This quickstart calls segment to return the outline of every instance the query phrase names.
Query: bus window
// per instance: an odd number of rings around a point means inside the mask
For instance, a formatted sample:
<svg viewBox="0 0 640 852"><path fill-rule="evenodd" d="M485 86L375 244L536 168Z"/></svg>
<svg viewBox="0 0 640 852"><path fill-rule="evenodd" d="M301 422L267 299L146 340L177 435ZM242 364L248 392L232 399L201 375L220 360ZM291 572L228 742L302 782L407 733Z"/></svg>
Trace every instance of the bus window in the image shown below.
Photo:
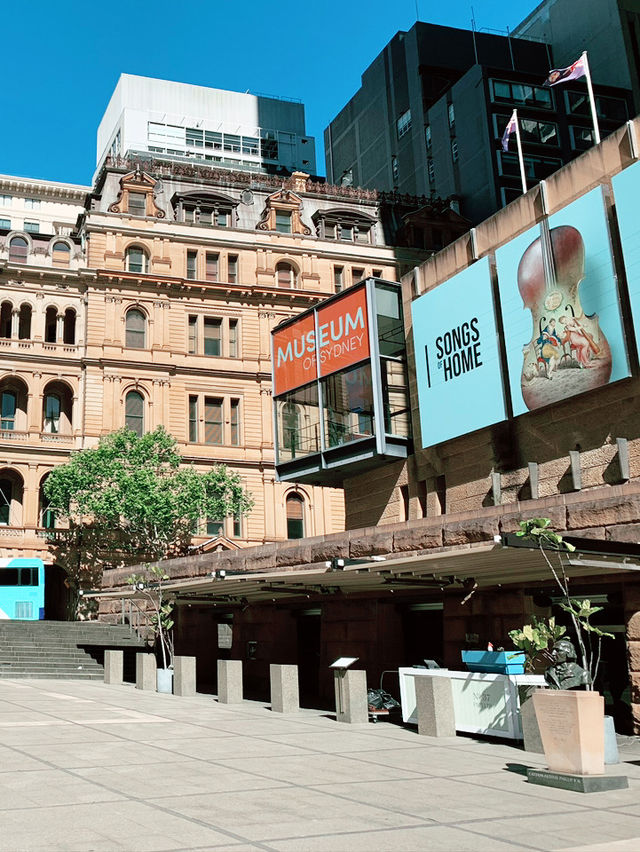
<svg viewBox="0 0 640 852"><path fill-rule="evenodd" d="M20 586L38 586L38 569L32 567L20 568Z"/></svg>
<svg viewBox="0 0 640 852"><path fill-rule="evenodd" d="M18 569L14 568L4 568L0 570L0 586L18 586Z"/></svg>

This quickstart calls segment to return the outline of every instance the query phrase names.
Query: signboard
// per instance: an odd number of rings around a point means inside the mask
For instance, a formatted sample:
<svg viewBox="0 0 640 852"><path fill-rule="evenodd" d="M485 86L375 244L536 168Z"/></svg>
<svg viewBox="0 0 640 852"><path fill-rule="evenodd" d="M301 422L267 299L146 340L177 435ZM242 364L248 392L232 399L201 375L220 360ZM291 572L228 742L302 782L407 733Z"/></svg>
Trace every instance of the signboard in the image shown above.
<svg viewBox="0 0 640 852"><path fill-rule="evenodd" d="M615 203L627 280L633 323L637 345L640 349L640 219L638 215L638 200L640 196L640 163L635 163L616 176L612 180L615 198Z"/></svg>
<svg viewBox="0 0 640 852"><path fill-rule="evenodd" d="M496 332L496 325L488 258L484 258L412 302L412 315L422 446L427 447L503 420L506 416Z"/></svg>
<svg viewBox="0 0 640 852"><path fill-rule="evenodd" d="M277 396L353 365L369 357L370 353L366 293L365 287L359 287L330 302L317 311L318 338L317 342L313 311L298 320L273 333L273 361L274 395Z"/></svg>
<svg viewBox="0 0 640 852"><path fill-rule="evenodd" d="M496 251L496 259L502 315L501 331L505 342L513 412L516 416L594 389L630 375L602 191L595 189Z"/></svg>

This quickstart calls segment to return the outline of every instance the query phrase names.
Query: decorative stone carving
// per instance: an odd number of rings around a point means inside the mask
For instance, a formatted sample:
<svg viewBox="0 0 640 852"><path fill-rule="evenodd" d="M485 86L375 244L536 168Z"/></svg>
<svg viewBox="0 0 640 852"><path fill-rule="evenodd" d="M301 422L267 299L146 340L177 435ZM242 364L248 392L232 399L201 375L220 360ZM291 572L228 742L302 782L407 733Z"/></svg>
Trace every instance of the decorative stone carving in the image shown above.
<svg viewBox="0 0 640 852"><path fill-rule="evenodd" d="M145 215L159 219L165 218L166 214L156 203L154 194L157 189L159 182L145 172L141 171L140 164L136 164L135 170L124 175L120 181L120 190L115 202L108 206L108 212L119 213L129 213L129 196L131 192L144 194L146 200Z"/></svg>
<svg viewBox="0 0 640 852"><path fill-rule="evenodd" d="M291 233L309 236L313 231L302 221L301 214L302 200L294 191L283 188L269 196L266 201L266 205L262 217L257 226L257 230L268 231L276 231L276 217L278 212L284 212L290 214L291 220Z"/></svg>

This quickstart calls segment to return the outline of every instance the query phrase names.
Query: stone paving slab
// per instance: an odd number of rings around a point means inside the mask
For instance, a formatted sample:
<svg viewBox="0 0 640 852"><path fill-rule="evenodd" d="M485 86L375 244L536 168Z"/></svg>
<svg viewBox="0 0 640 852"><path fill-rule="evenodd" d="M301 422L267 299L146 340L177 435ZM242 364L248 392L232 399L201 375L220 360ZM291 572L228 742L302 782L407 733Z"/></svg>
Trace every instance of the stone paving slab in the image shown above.
<svg viewBox="0 0 640 852"><path fill-rule="evenodd" d="M252 701L224 708L211 696L177 697L137 691L132 686L73 681L0 680L0 851L77 852L120 850L183 852L270 850L286 852L358 850L470 850L553 850L559 852L624 852L640 851L640 739L620 738L621 765L607 769L613 774L628 774L630 789L587 795L529 785L523 773L526 766L544 766L544 757L526 753L513 744L469 737L441 738L418 737L416 730L385 723L345 727L326 714L304 709L293 719L275 718L266 704Z"/></svg>

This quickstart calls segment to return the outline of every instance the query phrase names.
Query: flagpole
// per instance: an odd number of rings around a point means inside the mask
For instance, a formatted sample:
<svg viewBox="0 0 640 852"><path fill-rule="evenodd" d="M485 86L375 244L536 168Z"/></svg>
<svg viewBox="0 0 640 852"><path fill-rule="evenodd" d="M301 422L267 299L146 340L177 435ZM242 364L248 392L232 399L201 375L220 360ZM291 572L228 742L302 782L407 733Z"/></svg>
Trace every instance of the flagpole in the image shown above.
<svg viewBox="0 0 640 852"><path fill-rule="evenodd" d="M515 124L516 138L519 162L523 194L526 194L528 190L527 185L524 163L519 126L519 120L516 108L513 113L515 117Z"/></svg>
<svg viewBox="0 0 640 852"><path fill-rule="evenodd" d="M599 144L601 140L600 135L596 106L593 90L587 52L585 50L582 55L585 72L586 81L590 102L591 111L594 129L595 144Z"/></svg>

